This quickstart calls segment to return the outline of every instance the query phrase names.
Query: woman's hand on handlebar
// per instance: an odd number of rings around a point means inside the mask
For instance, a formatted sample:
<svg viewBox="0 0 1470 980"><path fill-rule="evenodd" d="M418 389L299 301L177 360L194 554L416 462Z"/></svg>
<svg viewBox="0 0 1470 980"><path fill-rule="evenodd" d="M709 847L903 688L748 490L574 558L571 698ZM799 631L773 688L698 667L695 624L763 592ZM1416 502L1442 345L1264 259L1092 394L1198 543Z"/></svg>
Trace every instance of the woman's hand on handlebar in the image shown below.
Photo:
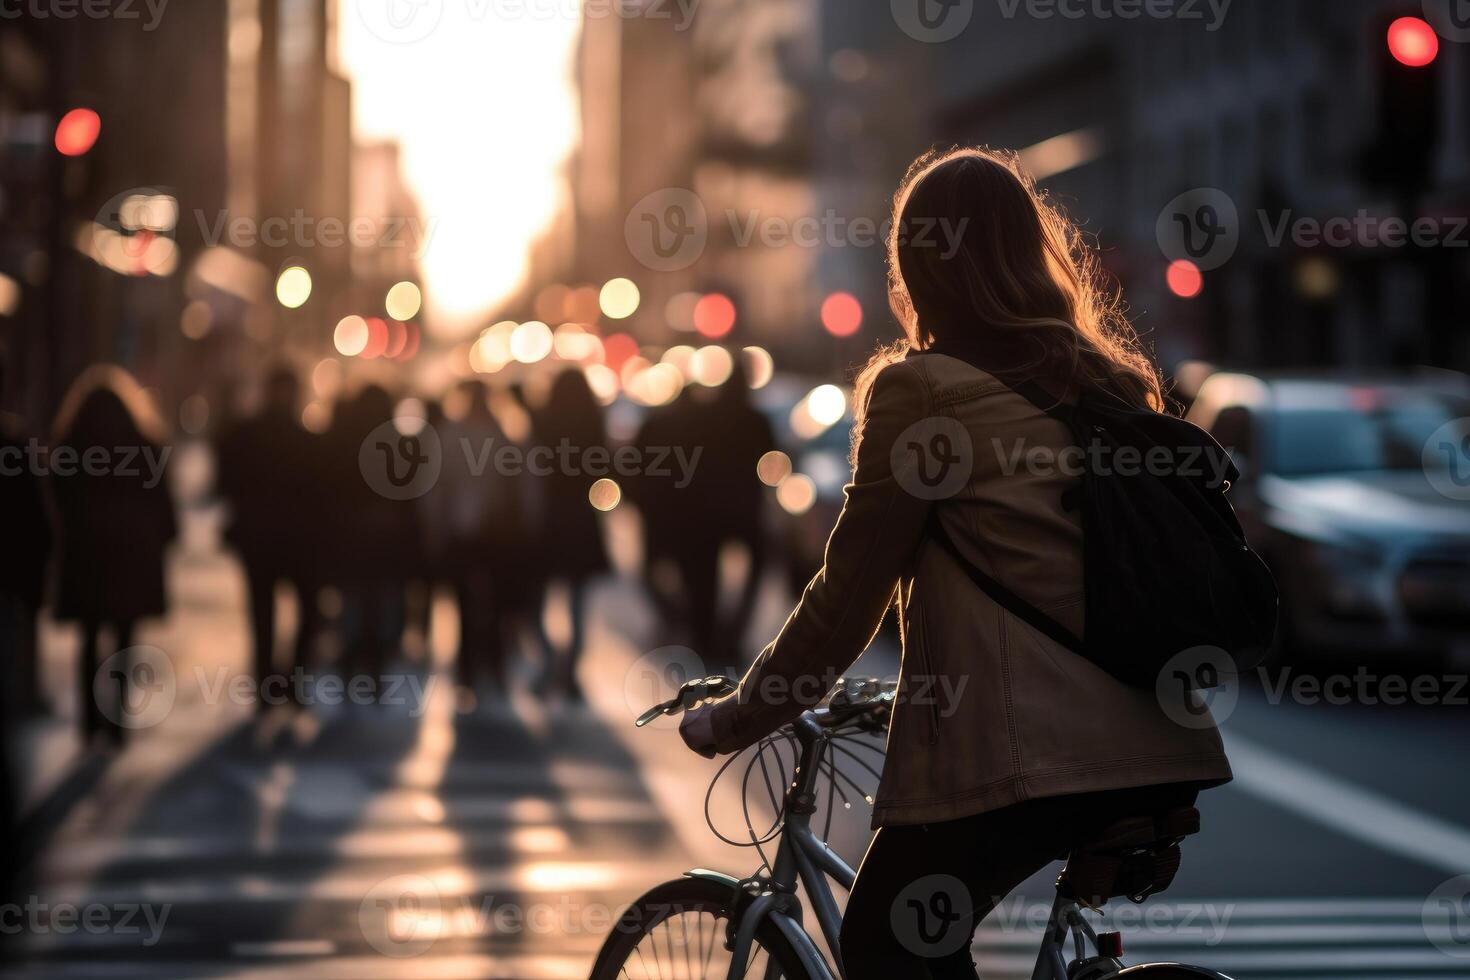
<svg viewBox="0 0 1470 980"><path fill-rule="evenodd" d="M679 729L681 736L688 747L705 758L714 758L717 754L712 716L713 704L707 701L685 711Z"/></svg>

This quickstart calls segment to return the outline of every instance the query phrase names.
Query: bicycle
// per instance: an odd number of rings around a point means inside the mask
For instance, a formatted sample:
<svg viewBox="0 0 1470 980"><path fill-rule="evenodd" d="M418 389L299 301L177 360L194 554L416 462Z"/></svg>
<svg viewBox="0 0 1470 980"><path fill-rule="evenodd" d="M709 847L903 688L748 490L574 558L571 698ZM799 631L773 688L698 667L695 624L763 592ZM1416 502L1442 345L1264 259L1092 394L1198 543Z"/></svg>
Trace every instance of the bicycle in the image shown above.
<svg viewBox="0 0 1470 980"><path fill-rule="evenodd" d="M828 878L850 891L857 874L813 829L824 770L829 782L828 829L834 792L846 796L838 781L857 784L837 769L837 756L856 761L875 777L879 774L852 749L855 744L883 753L862 737L886 733L897 694L896 685L864 678L840 680L823 704L758 744L741 785L746 789L758 763L770 783L766 752L784 743L792 748L794 765L771 831L756 835L746 804L746 824L766 870L743 879L707 869L694 869L645 893L623 913L599 952L589 980L762 977L766 980L837 980L846 976L838 951L841 916ZM1067 857L1031 980L1231 980L1220 973L1179 964L1158 963L1124 967L1119 933L1096 933L1082 914L1085 907L1098 912L1110 898L1125 896L1138 903L1167 886L1179 864L1180 842L1198 829L1198 812L1192 808L1120 823ZM734 689L729 678L712 677L688 682L675 697L651 708L636 721L640 728L659 716L673 715ZM799 881L809 897L822 936L837 963L830 965L803 924L803 905L795 890ZM774 865L766 859L760 845L778 840ZM742 753L726 762L710 787L735 763Z"/></svg>

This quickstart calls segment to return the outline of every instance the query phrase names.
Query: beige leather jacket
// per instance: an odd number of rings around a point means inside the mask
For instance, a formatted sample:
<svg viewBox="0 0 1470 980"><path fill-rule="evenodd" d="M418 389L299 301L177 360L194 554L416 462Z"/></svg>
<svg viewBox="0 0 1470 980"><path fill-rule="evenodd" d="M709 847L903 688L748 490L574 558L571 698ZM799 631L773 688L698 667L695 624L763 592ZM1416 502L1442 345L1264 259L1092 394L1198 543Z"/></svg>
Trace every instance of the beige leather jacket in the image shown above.
<svg viewBox="0 0 1470 980"><path fill-rule="evenodd" d="M1080 635L1084 625L1081 528L1060 501L1073 480L1054 460L1071 442L1066 428L991 376L961 360L926 352L885 367L872 387L857 445L857 465L843 511L828 541L825 562L774 642L762 652L734 694L715 704L712 719L718 749L729 753L751 744L816 703L870 642L889 606L896 601L903 647L899 697L888 739L888 754L874 809L873 826L923 823L961 818L1033 798L1183 781L1224 783L1232 774L1208 711L1183 711L1155 692L1126 686L996 605L925 531L932 507L963 554L1014 592Z"/></svg>

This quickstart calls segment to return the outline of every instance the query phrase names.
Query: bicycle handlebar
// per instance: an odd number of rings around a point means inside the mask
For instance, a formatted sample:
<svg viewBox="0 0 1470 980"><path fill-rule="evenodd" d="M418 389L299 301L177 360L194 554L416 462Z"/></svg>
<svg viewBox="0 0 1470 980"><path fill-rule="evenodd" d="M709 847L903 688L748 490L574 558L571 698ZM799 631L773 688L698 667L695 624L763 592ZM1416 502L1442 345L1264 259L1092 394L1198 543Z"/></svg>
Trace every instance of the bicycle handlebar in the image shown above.
<svg viewBox="0 0 1470 980"><path fill-rule="evenodd" d="M874 730L886 728L896 699L897 683L871 677L843 678L838 680L826 699L826 706L812 709L807 713L822 727L835 727L851 720ZM725 676L714 675L686 682L674 697L651 707L635 721L636 727L644 727L659 717L677 714L689 709L701 701L721 697L735 690L737 682Z"/></svg>

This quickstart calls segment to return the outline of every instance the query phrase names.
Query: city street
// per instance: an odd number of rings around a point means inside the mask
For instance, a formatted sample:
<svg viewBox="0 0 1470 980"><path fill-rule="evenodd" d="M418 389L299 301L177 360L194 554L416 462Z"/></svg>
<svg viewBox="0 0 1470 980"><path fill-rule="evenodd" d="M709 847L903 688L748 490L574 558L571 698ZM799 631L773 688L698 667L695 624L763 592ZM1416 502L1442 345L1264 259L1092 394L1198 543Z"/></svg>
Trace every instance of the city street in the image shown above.
<svg viewBox="0 0 1470 980"><path fill-rule="evenodd" d="M982 980L1470 980L1470 0L1279 0L868 0L0 0L0 980L170 978L573 980L623 969L618 980L822 973L801 928L840 980L903 980L966 968L968 938ZM736 704L705 702L791 623ZM818 707L731 757L705 758L777 723L780 705ZM827 896L815 869L853 881L810 834L866 875ZM1059 857L1000 901L994 896L1060 849Z"/></svg>
<svg viewBox="0 0 1470 980"><path fill-rule="evenodd" d="M258 720L205 681L219 665L237 673L245 664L243 625L236 566L212 547L208 518L195 513L172 575L177 602L173 619L142 639L169 652L177 677L175 707L161 723L139 731L50 835L33 871L25 927L9 937L10 977L582 977L618 909L648 886L694 865L750 873L752 856L716 842L701 819L705 790L716 765L684 752L670 724L632 728L658 637L648 608L627 576L609 582L597 593L591 651L582 673L592 704L544 708L526 694L457 714L442 660L452 644L436 615L434 665L408 671L426 694L396 704L320 706L300 715L276 710ZM1142 908L1116 905L1109 924L1124 931L1131 958L1185 959L1253 980L1293 977L1396 980L1464 977L1470 968L1461 890L1430 895L1470 866L1470 787L1456 778L1470 722L1465 706L1379 708L1271 703L1271 693L1248 687L1226 726L1238 782L1206 797L1204 834L1187 845L1184 868L1172 891ZM1051 871L1001 908L981 932L978 957L985 977L1025 977L1034 956L1035 922ZM47 673L62 714L71 714L65 634L49 631ZM832 838L855 861L866 838L866 813L841 813ZM723 831L732 835L740 820L731 780L714 797ZM761 613L763 629L780 622L780 598L772 586ZM876 670L891 669L891 652L870 652Z"/></svg>

